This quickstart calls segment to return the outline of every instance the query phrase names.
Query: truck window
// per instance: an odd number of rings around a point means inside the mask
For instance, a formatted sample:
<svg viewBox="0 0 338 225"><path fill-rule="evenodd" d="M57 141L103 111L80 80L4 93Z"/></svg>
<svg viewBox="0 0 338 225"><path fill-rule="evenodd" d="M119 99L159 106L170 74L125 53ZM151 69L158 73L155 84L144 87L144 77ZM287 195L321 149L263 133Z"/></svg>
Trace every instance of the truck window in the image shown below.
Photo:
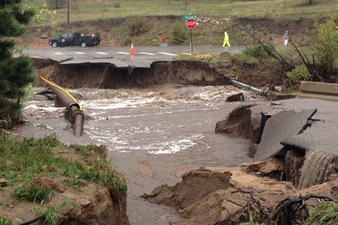
<svg viewBox="0 0 338 225"><path fill-rule="evenodd" d="M72 39L73 37L73 33L68 33L67 36L67 38Z"/></svg>
<svg viewBox="0 0 338 225"><path fill-rule="evenodd" d="M64 34L60 37L64 39L67 38L67 34Z"/></svg>

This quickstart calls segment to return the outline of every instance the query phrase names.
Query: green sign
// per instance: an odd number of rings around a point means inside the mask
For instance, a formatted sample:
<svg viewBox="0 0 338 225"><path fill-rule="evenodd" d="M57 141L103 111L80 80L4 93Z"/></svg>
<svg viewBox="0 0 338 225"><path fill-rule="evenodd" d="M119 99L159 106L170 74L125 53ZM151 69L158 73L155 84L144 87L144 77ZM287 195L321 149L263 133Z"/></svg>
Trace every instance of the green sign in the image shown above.
<svg viewBox="0 0 338 225"><path fill-rule="evenodd" d="M191 19L196 19L199 17L196 15L192 15L191 11L190 13L189 11L189 15L185 15L184 18L184 20Z"/></svg>

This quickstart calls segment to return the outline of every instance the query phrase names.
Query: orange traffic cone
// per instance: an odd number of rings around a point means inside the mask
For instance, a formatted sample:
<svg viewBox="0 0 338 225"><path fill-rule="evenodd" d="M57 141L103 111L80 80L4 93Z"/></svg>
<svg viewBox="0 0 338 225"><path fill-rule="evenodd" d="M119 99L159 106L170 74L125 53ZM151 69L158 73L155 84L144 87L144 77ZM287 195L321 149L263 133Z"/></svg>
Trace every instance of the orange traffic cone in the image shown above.
<svg viewBox="0 0 338 225"><path fill-rule="evenodd" d="M133 43L131 43L131 46L130 55L133 56L135 55Z"/></svg>

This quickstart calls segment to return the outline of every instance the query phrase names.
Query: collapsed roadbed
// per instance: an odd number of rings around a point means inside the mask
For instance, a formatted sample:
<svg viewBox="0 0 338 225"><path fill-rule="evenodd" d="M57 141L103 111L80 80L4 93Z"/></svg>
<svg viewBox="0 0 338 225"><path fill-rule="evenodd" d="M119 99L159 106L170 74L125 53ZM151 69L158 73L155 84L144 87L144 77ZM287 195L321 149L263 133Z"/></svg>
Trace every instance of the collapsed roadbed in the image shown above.
<svg viewBox="0 0 338 225"><path fill-rule="evenodd" d="M48 59L34 59L34 66L37 72L37 76L42 76L49 80L51 80L63 87L68 88L100 88L111 89L131 87L142 87L159 84L172 84L195 85L224 85L229 84L229 79L222 74L218 72L207 64L202 62L188 61L180 61L154 62L150 69L134 68L124 69L120 69L104 64L93 64L63 65ZM35 86L46 86L38 77L35 82Z"/></svg>
<svg viewBox="0 0 338 225"><path fill-rule="evenodd" d="M292 99L260 104L243 104L234 109L224 120L217 122L215 132L251 139L253 144L248 151L254 162L244 163L241 168L225 168L219 167L203 168L187 173L182 177L182 181L174 186L163 185L157 188L150 194L144 194L142 197L153 203L169 205L177 208L182 220L172 221L171 224L180 225L202 224L207 225L230 225L250 221L259 223L273 221L279 224L293 224L289 221L304 222L315 205L321 201L311 201L312 198L329 201L338 200L338 156L336 132L338 125L338 119L335 114L338 109L338 104L314 99ZM301 207L303 212L298 211Z"/></svg>

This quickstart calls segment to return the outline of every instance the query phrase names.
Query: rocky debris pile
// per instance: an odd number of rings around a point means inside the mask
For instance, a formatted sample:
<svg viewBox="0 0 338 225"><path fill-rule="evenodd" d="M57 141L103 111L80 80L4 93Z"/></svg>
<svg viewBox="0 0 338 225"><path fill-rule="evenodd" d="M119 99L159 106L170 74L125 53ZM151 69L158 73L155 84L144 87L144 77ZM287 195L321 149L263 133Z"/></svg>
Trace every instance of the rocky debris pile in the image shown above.
<svg viewBox="0 0 338 225"><path fill-rule="evenodd" d="M142 195L149 201L155 203L168 205L176 207L182 219L169 223L173 225L190 225L201 224L205 225L226 224L236 224L250 220L249 216L254 216L255 221L266 219L273 208L289 198L296 198L312 194L322 195L327 198L334 199L338 198L338 176L332 176L328 182L321 185L317 185L307 189L297 190L290 182L280 181L265 177L259 177L238 168L223 168L212 167L188 172L183 176L181 182L172 187L165 185L158 187L149 195ZM258 164L247 164L245 170L252 170L262 173L277 169L278 170L281 166L271 161ZM314 200L305 203L310 208L317 204ZM248 210L252 212L260 212L260 215L256 214L248 214ZM253 208L247 209L248 205Z"/></svg>

